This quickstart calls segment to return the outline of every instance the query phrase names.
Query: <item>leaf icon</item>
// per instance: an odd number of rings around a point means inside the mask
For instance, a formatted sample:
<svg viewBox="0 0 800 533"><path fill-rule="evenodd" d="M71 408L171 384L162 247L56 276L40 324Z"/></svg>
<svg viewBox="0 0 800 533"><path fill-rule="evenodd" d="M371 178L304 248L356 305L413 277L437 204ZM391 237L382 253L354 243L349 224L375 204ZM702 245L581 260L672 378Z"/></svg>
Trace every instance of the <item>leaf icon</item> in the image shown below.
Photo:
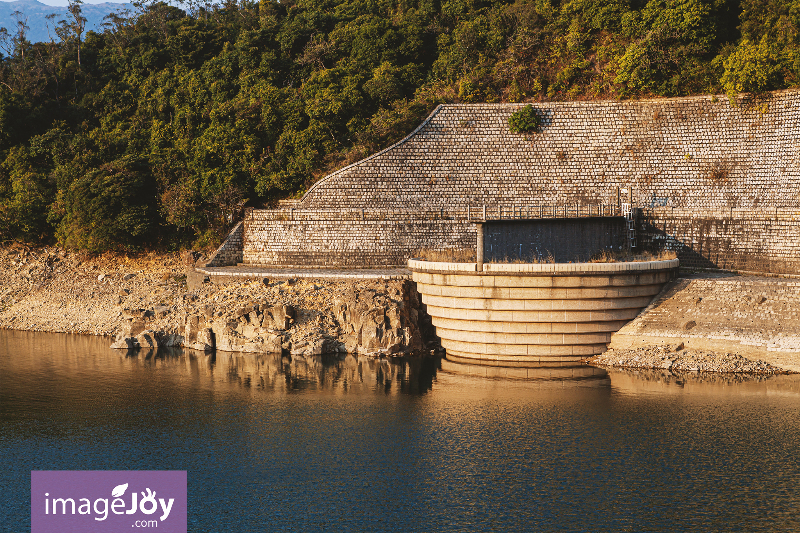
<svg viewBox="0 0 800 533"><path fill-rule="evenodd" d="M116 498L123 496L128 487L128 486L127 482L126 484L119 485L114 488L112 492L112 496Z"/></svg>

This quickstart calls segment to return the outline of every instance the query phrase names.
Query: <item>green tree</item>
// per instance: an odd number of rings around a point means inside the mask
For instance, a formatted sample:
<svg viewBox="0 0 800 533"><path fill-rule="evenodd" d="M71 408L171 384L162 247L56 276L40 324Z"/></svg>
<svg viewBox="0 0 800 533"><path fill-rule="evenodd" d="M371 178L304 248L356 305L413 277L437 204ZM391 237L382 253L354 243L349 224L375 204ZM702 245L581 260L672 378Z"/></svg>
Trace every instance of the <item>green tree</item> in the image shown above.
<svg viewBox="0 0 800 533"><path fill-rule="evenodd" d="M708 0L650 0L641 12L633 11L625 14L622 21L622 33L633 39L619 60L619 71L615 82L623 86L622 92L626 94L645 93L671 96L707 90L713 79L713 73L707 69L714 50L712 46L715 40L715 28L713 24L711 4Z"/></svg>
<svg viewBox="0 0 800 533"><path fill-rule="evenodd" d="M57 235L60 243L67 246L85 249L94 252L135 249L145 244L152 238L157 226L155 203L155 185L144 161L133 158L126 158L109 163L87 173L74 181L67 190L61 191L65 215L58 226Z"/></svg>

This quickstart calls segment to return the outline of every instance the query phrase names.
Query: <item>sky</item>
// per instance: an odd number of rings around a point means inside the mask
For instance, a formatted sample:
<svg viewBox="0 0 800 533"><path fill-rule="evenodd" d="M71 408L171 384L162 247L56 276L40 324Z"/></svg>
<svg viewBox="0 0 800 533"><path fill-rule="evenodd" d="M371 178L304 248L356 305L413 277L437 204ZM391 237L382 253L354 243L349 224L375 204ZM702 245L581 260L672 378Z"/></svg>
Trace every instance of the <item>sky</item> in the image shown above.
<svg viewBox="0 0 800 533"><path fill-rule="evenodd" d="M68 5L68 0L37 0L41 3L51 6L57 6L64 7ZM83 4L99 4L109 2L109 1L117 3L123 3L127 0L83 0ZM12 0L0 0L0 1L5 2L14 1Z"/></svg>

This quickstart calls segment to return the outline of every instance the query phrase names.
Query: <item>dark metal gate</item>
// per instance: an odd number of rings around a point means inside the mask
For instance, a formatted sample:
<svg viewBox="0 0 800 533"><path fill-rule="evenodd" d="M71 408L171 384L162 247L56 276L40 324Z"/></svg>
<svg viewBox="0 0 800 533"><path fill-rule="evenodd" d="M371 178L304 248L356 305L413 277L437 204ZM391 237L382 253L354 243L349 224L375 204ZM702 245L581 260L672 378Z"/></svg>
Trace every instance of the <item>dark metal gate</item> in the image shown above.
<svg viewBox="0 0 800 533"><path fill-rule="evenodd" d="M628 244L628 231L625 217L620 216L612 217L592 217L486 221L484 227L484 261L488 262L521 260L526 262L547 260L551 257L554 262L583 262L603 252L619 252L625 249Z"/></svg>

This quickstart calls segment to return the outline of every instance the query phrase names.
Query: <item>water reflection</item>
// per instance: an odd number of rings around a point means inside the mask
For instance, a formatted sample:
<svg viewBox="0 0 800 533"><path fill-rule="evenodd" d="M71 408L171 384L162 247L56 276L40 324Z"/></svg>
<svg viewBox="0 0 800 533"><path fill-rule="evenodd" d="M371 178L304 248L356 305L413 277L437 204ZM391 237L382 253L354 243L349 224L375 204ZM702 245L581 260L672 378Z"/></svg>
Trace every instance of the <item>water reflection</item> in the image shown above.
<svg viewBox="0 0 800 533"><path fill-rule="evenodd" d="M609 377L615 391L635 395L649 394L666 395L689 394L735 394L740 396L749 394L768 395L783 395L793 397L800 397L800 375L794 374L760 375L729 373L708 373L680 371L637 369L608 369Z"/></svg>
<svg viewBox="0 0 800 533"><path fill-rule="evenodd" d="M564 364L519 363L513 366L494 364L476 364L469 360L449 356L440 362L441 372L455 376L497 380L513 380L517 382L527 382L537 386L552 386L557 387L576 386L609 387L610 383L608 372L602 368L572 363Z"/></svg>
<svg viewBox="0 0 800 533"><path fill-rule="evenodd" d="M167 351L131 354L110 350L106 338L0 332L0 447L2 451L0 531L29 531L31 469L186 469L189 473L190 531L581 531L800 531L800 498L796 490L800 469L794 451L800 448L800 375L756 378L595 369L591 367L486 367L433 359L366 360L356 357L295 359L238 354Z"/></svg>
<svg viewBox="0 0 800 533"><path fill-rule="evenodd" d="M3 332L0 336L0 353L13 354L0 360L0 370L9 375L24 376L24 380L6 384L0 394L8 394L18 386L24 389L33 381L52 384L65 383L68 390L76 384L102 374L104 382L113 381L121 391L142 379L156 380L162 385L178 386L189 378L195 387L217 390L221 387L252 393L269 391L290 394L307 391L350 392L375 390L388 394L424 394L433 387L439 365L437 358L398 357L389 359L375 359L350 354L302 357L292 357L275 354L259 354L218 352L214 354L176 348L122 351L108 349L109 341L101 338L58 334L38 334L23 332ZM35 359L23 354L36 353Z"/></svg>
<svg viewBox="0 0 800 533"><path fill-rule="evenodd" d="M215 357L209 355L207 363L213 375L224 376L228 382L237 383L243 387L267 390L282 390L288 392L329 389L345 392L355 389L377 389L387 393L421 394L430 390L435 379L438 363L437 359L425 358L400 357L389 359L376 359L353 355L296 356L292 357L273 354L245 354L218 352ZM190 355L192 359L198 356Z"/></svg>

